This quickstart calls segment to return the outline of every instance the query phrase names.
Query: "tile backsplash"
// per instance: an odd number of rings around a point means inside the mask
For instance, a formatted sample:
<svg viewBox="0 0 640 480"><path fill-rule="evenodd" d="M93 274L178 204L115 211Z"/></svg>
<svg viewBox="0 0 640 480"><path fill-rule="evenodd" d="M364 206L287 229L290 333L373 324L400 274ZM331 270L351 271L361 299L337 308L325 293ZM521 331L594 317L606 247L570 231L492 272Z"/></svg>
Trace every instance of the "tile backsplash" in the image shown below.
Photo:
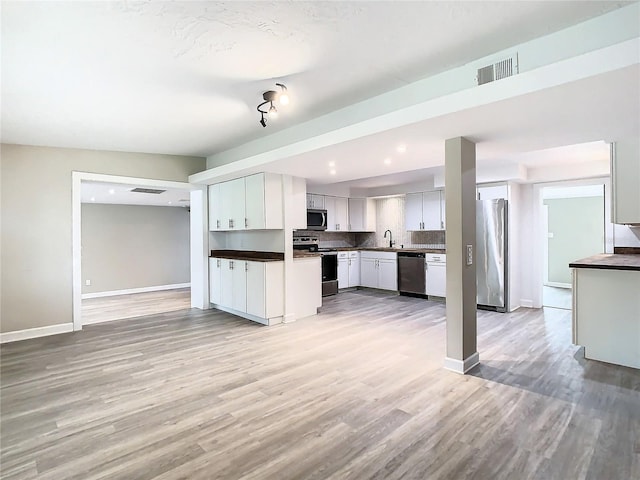
<svg viewBox="0 0 640 480"><path fill-rule="evenodd" d="M296 230L293 236L308 236L318 238L320 248L323 248L353 247L358 246L371 247L376 246L375 237L375 233L363 232L330 232L316 231Z"/></svg>
<svg viewBox="0 0 640 480"><path fill-rule="evenodd" d="M405 197L390 197L375 200L376 206L376 232L367 233L343 232L330 232L297 230L293 235L298 236L309 236L318 238L320 248L352 247L384 247L389 245L389 238L384 239L384 233L387 229L391 230L395 247L399 248L404 247L445 248L445 231L431 231L409 232L405 230Z"/></svg>

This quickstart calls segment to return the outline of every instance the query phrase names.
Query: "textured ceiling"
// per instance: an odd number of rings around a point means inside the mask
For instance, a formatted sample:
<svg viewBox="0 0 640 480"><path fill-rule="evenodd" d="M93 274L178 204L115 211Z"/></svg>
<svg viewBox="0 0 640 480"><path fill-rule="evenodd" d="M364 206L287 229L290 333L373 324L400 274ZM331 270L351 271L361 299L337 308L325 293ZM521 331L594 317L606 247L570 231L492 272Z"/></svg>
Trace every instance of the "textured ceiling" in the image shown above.
<svg viewBox="0 0 640 480"><path fill-rule="evenodd" d="M205 156L433 74L618 8L624 2L390 2L2 2L2 142L111 150L168 153ZM263 91L274 87L275 80L288 84L293 102L279 120L262 129L255 109Z"/></svg>

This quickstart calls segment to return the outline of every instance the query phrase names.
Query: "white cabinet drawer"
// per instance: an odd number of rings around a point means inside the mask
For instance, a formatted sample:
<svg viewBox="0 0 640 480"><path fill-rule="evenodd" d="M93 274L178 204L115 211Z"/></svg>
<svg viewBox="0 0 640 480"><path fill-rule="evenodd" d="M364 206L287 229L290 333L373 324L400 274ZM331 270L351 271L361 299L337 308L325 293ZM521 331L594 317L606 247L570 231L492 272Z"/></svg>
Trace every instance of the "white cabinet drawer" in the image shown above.
<svg viewBox="0 0 640 480"><path fill-rule="evenodd" d="M349 256L349 258L355 258L359 257L360 252L356 251L350 251L352 252L348 252Z"/></svg>
<svg viewBox="0 0 640 480"><path fill-rule="evenodd" d="M349 256L349 252L338 252L337 257L338 255L338 259L347 259Z"/></svg>
<svg viewBox="0 0 640 480"><path fill-rule="evenodd" d="M441 262L446 263L446 254L425 254L425 261L431 263Z"/></svg>

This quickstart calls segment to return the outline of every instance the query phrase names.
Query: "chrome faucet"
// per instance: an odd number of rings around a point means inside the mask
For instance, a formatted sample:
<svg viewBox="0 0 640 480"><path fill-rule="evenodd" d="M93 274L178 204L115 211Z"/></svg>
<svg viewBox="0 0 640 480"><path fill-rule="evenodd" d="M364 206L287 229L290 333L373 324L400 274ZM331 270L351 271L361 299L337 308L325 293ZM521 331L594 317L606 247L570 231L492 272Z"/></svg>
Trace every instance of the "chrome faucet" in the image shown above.
<svg viewBox="0 0 640 480"><path fill-rule="evenodd" d="M387 236L387 231L389 234L389 248L393 248L394 243L392 239L392 233L389 229L384 232L384 238L388 237Z"/></svg>

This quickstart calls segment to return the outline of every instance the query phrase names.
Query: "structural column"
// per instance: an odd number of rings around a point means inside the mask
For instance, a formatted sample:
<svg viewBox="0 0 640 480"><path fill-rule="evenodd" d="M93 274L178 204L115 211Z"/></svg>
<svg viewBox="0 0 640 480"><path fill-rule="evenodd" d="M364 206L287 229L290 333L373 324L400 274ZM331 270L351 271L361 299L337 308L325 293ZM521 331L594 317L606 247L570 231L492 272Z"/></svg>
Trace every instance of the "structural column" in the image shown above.
<svg viewBox="0 0 640 480"><path fill-rule="evenodd" d="M475 144L462 136L445 141L445 175L447 279L446 286L446 309L447 355L445 361L445 368L460 373L465 373L479 363L479 356L477 350L477 297L475 255L476 231L476 159Z"/></svg>

